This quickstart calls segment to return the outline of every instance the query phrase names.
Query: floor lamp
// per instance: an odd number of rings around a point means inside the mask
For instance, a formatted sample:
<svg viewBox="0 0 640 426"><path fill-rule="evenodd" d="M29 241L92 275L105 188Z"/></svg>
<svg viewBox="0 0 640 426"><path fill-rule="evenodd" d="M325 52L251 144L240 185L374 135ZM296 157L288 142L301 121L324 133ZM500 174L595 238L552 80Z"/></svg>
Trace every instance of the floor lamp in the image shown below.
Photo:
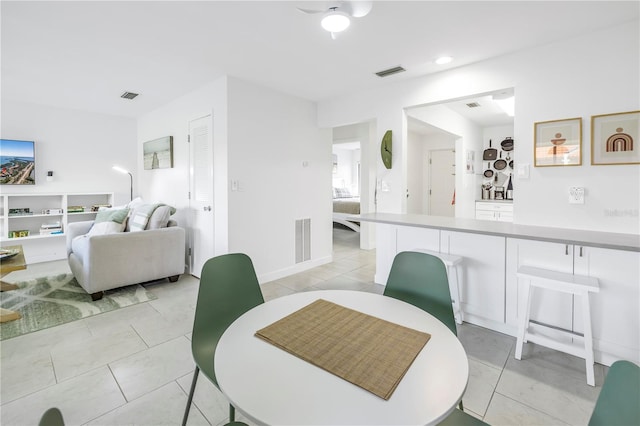
<svg viewBox="0 0 640 426"><path fill-rule="evenodd" d="M130 196L131 202L133 199L133 178L132 173L131 173L127 170L119 166L115 165L112 168L117 171L124 174L128 174L130 177Z"/></svg>

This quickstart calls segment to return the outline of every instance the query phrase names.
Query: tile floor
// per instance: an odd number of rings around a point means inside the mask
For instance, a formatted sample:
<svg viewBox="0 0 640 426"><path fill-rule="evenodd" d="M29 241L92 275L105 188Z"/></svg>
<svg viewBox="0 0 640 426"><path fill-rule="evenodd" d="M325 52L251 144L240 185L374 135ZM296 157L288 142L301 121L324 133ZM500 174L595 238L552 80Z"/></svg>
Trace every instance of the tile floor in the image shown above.
<svg viewBox="0 0 640 426"><path fill-rule="evenodd" d="M181 421L194 366L190 350L190 338L198 281L190 276L184 276L176 283L160 282L146 286L159 297L153 301L0 342L0 423L4 426L36 425L42 413L52 405L60 408L68 425L179 425ZM469 356L470 370L469 386L463 399L465 410L493 425L587 425L607 368L596 364L596 388L586 385L583 360L529 344L521 362L513 358L515 338L465 323L459 327L459 336ZM334 229L334 262L308 271L261 285L266 300L299 291L314 289L348 289L382 293L382 287L373 283L375 252L358 250L357 233ZM227 421L228 406L223 396L202 376L198 383L189 420L190 425L221 425ZM6 277L6 281L15 281L67 270L66 261L34 265Z"/></svg>

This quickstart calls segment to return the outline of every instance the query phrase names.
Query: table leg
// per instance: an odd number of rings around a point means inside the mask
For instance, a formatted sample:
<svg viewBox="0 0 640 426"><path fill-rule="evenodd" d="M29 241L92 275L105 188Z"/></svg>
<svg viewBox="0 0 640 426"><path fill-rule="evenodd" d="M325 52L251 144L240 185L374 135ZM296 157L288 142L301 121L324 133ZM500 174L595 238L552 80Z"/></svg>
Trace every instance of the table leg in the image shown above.
<svg viewBox="0 0 640 426"><path fill-rule="evenodd" d="M17 312L9 310L2 308L0 308L0 323L8 322L11 321L16 320L21 318L21 315Z"/></svg>
<svg viewBox="0 0 640 426"><path fill-rule="evenodd" d="M0 308L0 323L2 323L11 321L16 320L21 318L21 315L17 312L8 309ZM18 289L17 285L5 282L0 280L0 291L4 292L5 291L9 291L13 290Z"/></svg>
<svg viewBox="0 0 640 426"><path fill-rule="evenodd" d="M13 290L18 289L18 286L14 284L9 283L2 281L0 281L0 291L9 291Z"/></svg>

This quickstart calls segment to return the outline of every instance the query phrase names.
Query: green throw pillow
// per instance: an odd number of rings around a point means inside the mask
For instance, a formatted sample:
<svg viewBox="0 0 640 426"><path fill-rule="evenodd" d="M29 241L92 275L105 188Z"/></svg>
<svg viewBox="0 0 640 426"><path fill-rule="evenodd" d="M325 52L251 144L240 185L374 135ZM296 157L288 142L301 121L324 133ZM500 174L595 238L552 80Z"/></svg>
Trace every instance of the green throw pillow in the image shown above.
<svg viewBox="0 0 640 426"><path fill-rule="evenodd" d="M129 212L128 208L123 209L116 209L118 210L111 209L99 210L96 215L95 219L95 223L105 222L110 221L122 224L127 217Z"/></svg>

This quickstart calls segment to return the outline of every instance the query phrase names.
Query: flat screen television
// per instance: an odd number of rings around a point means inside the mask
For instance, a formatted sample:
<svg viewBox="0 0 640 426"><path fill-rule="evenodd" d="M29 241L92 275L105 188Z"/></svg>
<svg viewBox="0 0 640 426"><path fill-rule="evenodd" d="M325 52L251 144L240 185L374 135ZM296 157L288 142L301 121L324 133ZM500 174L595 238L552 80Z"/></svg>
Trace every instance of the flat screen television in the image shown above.
<svg viewBox="0 0 640 426"><path fill-rule="evenodd" d="M35 185L35 141L30 141L0 139L0 184L21 185Z"/></svg>

